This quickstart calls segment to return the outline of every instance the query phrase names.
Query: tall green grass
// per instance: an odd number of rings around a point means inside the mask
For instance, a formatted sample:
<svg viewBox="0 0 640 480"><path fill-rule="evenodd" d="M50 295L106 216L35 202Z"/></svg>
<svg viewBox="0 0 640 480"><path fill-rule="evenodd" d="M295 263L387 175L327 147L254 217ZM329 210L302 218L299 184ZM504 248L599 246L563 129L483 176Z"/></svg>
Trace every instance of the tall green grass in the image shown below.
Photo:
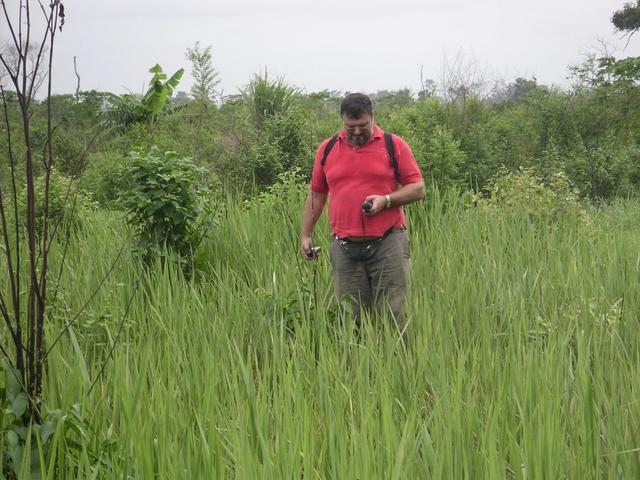
<svg viewBox="0 0 640 480"><path fill-rule="evenodd" d="M412 254L412 288L409 300L409 327L403 339L382 318L371 318L357 336L348 313L333 298L330 265L325 253L317 263L303 262L297 253L301 197L293 195L272 203L244 206L228 201L220 224L200 247L194 278L188 281L168 265L157 264L144 271L127 251L93 301L51 353L47 373L46 404L65 411L78 402L86 423L86 438L77 449L57 433L58 470L50 469L52 478L380 478L389 479L424 478L640 478L640 392L638 328L640 277L640 208L629 201L591 212L589 224L576 218L548 219L463 208L454 196L438 196L408 209ZM104 214L83 229L71 246L61 291L55 303L49 338L82 306L108 270L127 234L117 219ZM318 225L318 243L328 252L326 219ZM112 360L106 354L118 337Z"/></svg>

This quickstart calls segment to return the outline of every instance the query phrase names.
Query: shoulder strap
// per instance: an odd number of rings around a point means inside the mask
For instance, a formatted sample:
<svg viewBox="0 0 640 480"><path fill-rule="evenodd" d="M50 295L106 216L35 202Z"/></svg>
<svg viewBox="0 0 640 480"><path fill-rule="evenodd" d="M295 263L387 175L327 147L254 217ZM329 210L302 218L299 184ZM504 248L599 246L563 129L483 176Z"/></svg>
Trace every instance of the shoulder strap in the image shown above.
<svg viewBox="0 0 640 480"><path fill-rule="evenodd" d="M400 176L399 169L393 143L392 134L388 132L384 132L384 137L388 152L391 160L391 164L394 169L395 176L397 181L400 181Z"/></svg>
<svg viewBox="0 0 640 480"><path fill-rule="evenodd" d="M338 139L338 134L335 134L329 141L325 147L321 161L321 165L324 167L325 164L328 156L333 147L337 141Z"/></svg>

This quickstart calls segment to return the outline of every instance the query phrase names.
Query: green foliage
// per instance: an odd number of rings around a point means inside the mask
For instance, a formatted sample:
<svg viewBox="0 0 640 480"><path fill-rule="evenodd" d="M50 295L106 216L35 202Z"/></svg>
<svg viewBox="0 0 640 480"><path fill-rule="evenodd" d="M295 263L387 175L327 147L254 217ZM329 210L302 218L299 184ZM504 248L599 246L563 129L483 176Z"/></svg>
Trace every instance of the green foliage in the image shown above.
<svg viewBox="0 0 640 480"><path fill-rule="evenodd" d="M582 195L591 197L594 202L618 197L628 197L637 195L640 182L638 165L640 164L640 148L636 145L621 145L617 138L611 135L606 135L595 145L589 146L584 144L577 147L566 160L566 167L568 172Z"/></svg>
<svg viewBox="0 0 640 480"><path fill-rule="evenodd" d="M70 133L63 130L58 130L53 135L52 143L54 164L60 172L71 176L79 174L83 167L82 163L84 153L84 145L80 143L79 139L75 137Z"/></svg>
<svg viewBox="0 0 640 480"><path fill-rule="evenodd" d="M621 60L591 55L582 64L572 68L575 84L571 91L538 85L535 79L516 79L485 102L466 94L464 101L446 102L434 95L414 97L406 90L377 93L375 117L380 127L402 136L409 144L420 167L431 167L429 174L442 185L458 185L464 190L482 190L502 165L511 171L521 166L534 168L545 181L556 171L564 170L581 194L596 200L640 194L640 182L634 171L634 149L640 137L640 91L638 60L633 57ZM179 151L207 170L210 184L217 188L224 184L238 191L263 190L277 181L280 174L298 167L303 175L310 175L314 152L321 141L335 133L341 126L338 110L342 93L329 91L305 94L266 72L255 76L240 95L222 98L219 106L191 102L177 109L171 109L167 101L160 115L141 105L151 98L164 99L158 93L166 83L168 90L176 86L178 74L170 81L155 67L152 84L146 97L122 96L123 103L134 102L119 111L124 115L116 123L126 125L98 147L99 151L123 156L134 147L158 145L160 151ZM88 134L86 127L105 100L100 91L85 95L55 98L56 118L64 120L54 146L60 172L75 172L72 167ZM95 196L101 203L112 197L107 184L102 191L94 171L88 189L96 188ZM193 59L207 63L207 50L196 45ZM41 141L34 143L37 155L44 149ZM42 119L38 118L34 132L42 131ZM117 106L109 113L117 116ZM19 159L24 152L16 152ZM20 131L13 132L18 139Z"/></svg>
<svg viewBox="0 0 640 480"><path fill-rule="evenodd" d="M182 68L176 71L169 79L158 63L148 71L154 75L150 82L150 87L142 99L142 103L152 116L160 114L167 104L167 102L181 78L184 72Z"/></svg>
<svg viewBox="0 0 640 480"><path fill-rule="evenodd" d="M464 152L460 150L460 142L454 139L452 134L444 126L436 126L427 146L426 159L428 164L422 168L431 174L434 181L442 188L455 185L460 183L461 179L461 174L460 167L466 161L466 156Z"/></svg>
<svg viewBox="0 0 640 480"><path fill-rule="evenodd" d="M529 105L513 105L491 118L488 125L489 136L486 140L492 157L496 164L511 168L516 168L521 165L532 165L537 152L544 148L540 146L544 140L540 137L540 133L535 116L530 111Z"/></svg>
<svg viewBox="0 0 640 480"><path fill-rule="evenodd" d="M192 48L187 48L186 57L191 63L192 67L192 75L194 83L191 89L191 94L193 98L201 102L208 103L213 101L217 86L220 82L218 78L218 74L212 64L211 46L201 49L199 42L196 42Z"/></svg>
<svg viewBox="0 0 640 480"><path fill-rule="evenodd" d="M93 90L88 91L80 91L77 95L65 94L51 96L53 119L55 124L61 123L65 130L69 130L77 135L83 134L88 130L97 126L102 121L101 117L104 109L108 104L112 94ZM35 106L38 115L45 116L46 102L40 104Z"/></svg>
<svg viewBox="0 0 640 480"><path fill-rule="evenodd" d="M49 224L53 226L59 223L67 228L81 226L83 222L95 208L95 204L90 199L85 192L79 190L78 180L70 177L52 169L49 182ZM41 229L44 216L44 207L43 202L46 184L46 175L40 175L34 179L34 188L36 197L35 206L35 215L37 228ZM22 222L26 224L27 212L27 198L26 185L18 192L18 209Z"/></svg>
<svg viewBox="0 0 640 480"><path fill-rule="evenodd" d="M520 167L517 171L508 171L502 168L495 177L490 180L488 191L488 195L480 199L477 203L483 209L504 211L527 215L531 219L567 217L571 216L586 219L586 211L580 202L577 194L571 186L566 174L559 172L552 174L546 183L533 168Z"/></svg>
<svg viewBox="0 0 640 480"><path fill-rule="evenodd" d="M80 451L88 446L89 436L88 425L80 412L78 404L74 404L68 411L51 410L40 404L42 418L40 424L29 424L28 415L28 399L19 379L19 372L11 366L5 357L0 357L0 442L2 454L2 478L53 478L54 473L64 469L65 463L71 461L73 457L77 458ZM62 451L65 456L59 456Z"/></svg>
<svg viewBox="0 0 640 480"><path fill-rule="evenodd" d="M313 135L313 119L299 105L295 104L289 107L286 112L263 118L258 129L251 119L247 119L241 112L235 111L231 116L225 109L221 113L236 122L233 129L222 141L226 143L227 150L220 160L222 177L232 182L240 188L255 185L261 190L277 181L278 175L296 167L300 168L305 174L309 175L313 164L313 154L318 145Z"/></svg>
<svg viewBox="0 0 640 480"><path fill-rule="evenodd" d="M376 114L388 111L390 112L396 110L408 107L413 103L412 93L409 89L405 88L400 90L394 91L383 90L379 91L374 94L369 95L373 103Z"/></svg>
<svg viewBox="0 0 640 480"><path fill-rule="evenodd" d="M288 171L277 175L277 182L271 185L264 191L260 192L256 198L245 201L245 205L250 208L257 206L265 207L273 211L277 211L286 207L292 199L302 198L308 190L308 184L305 180L305 177L298 166Z"/></svg>
<svg viewBox="0 0 640 480"><path fill-rule="evenodd" d="M599 87L612 85L623 86L637 85L640 81L640 57L630 57L622 59L617 59L611 55L603 56L598 56L594 54L588 54L582 64L570 66L570 71L575 82L576 88L581 89Z"/></svg>
<svg viewBox="0 0 640 480"><path fill-rule="evenodd" d="M137 235L140 249L144 258L148 260L163 247L167 247L184 259L190 255L202 236L203 211L205 192L199 181L202 171L187 158L180 158L176 152L161 152L155 146L147 152L142 150L130 152L130 164L125 174L129 180L128 190L123 193L121 201L128 214L128 220Z"/></svg>
<svg viewBox="0 0 640 480"><path fill-rule="evenodd" d="M178 70L168 79L159 64L157 64L148 70L153 74L151 79L149 88L143 96L128 94L120 96L112 95L110 99L111 103L111 107L107 113L107 118L109 122L116 125L125 127L134 123L141 122L153 122L157 116L169 109L170 105L168 101L179 82L184 72L182 68Z"/></svg>
<svg viewBox="0 0 640 480"><path fill-rule="evenodd" d="M618 60L610 56L599 59L599 63L600 69L608 75L613 83L619 83L632 85L637 84L640 80L640 57L629 57L624 59Z"/></svg>
<svg viewBox="0 0 640 480"><path fill-rule="evenodd" d="M112 206L116 204L118 199L124 190L127 182L126 172L127 164L127 157L117 152L100 152L88 155L85 168L80 179L80 185L83 191L102 206Z"/></svg>
<svg viewBox="0 0 640 480"><path fill-rule="evenodd" d="M270 79L267 70L262 74L256 74L243 93L246 105L253 121L258 128L261 127L264 121L273 117L286 114L293 101L294 97L298 94L297 90L286 83L282 77L275 79Z"/></svg>
<svg viewBox="0 0 640 480"><path fill-rule="evenodd" d="M525 99L528 95L538 87L536 79L528 79L519 77L507 86L504 93L506 101L510 102L519 103Z"/></svg>

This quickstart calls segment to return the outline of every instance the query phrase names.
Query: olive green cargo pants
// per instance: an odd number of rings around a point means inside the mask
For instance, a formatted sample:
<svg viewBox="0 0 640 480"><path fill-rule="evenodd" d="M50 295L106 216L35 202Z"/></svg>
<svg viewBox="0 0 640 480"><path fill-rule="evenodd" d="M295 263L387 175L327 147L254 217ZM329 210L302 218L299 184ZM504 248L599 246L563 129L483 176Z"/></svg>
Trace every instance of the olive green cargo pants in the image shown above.
<svg viewBox="0 0 640 480"><path fill-rule="evenodd" d="M335 295L339 301L350 297L353 312L357 325L360 325L362 314L370 312L375 308L378 312L386 309L395 326L402 330L405 322L405 296L409 286L410 273L409 268L410 247L407 233L405 229L394 229L375 247L375 251L371 257L365 260L357 259L358 244L351 244L351 254L340 244L340 240L334 239L331 245L331 259L333 270Z"/></svg>

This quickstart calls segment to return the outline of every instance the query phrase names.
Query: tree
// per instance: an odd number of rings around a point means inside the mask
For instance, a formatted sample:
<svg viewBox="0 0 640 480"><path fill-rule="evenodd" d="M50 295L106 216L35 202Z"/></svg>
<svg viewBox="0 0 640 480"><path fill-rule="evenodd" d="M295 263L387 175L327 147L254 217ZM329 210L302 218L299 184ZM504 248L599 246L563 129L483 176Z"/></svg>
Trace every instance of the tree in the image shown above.
<svg viewBox="0 0 640 480"><path fill-rule="evenodd" d="M371 100L374 102L376 111L387 110L392 111L401 108L405 108L413 103L413 100L411 92L408 88L397 90L396 91L380 90L370 95Z"/></svg>
<svg viewBox="0 0 640 480"><path fill-rule="evenodd" d="M10 181L7 185L0 184L0 237L5 265L7 269L8 287L0 289L0 314L4 326L0 338L10 338L11 342L0 344L0 356L17 378L9 378L10 382L18 383L23 389L16 397L23 396L22 407L12 413L18 418L39 423L45 355L44 346L44 322L48 305L49 253L57 231L57 224L50 224L49 212L50 182L53 169L53 127L51 105L53 46L56 33L64 25L64 9L60 0L53 0L46 9L39 1L36 9L44 12L46 23L40 44L29 40L36 33L31 24L33 1L20 0L18 7L19 13L13 17L4 0L0 4L12 44L12 49L0 51L0 61L10 81L20 114L21 138L19 142L11 135L12 128L7 97L4 86L0 86L7 142L7 154L10 166ZM42 158L38 160L32 137L32 110L35 92L42 80L39 72L45 72L48 99L47 110L46 146ZM34 164L41 159L44 166L44 187L37 192ZM26 184L26 214L22 215L18 208L18 185L22 183ZM37 219L36 193L40 194L42 217ZM26 230L26 239L21 233L23 224Z"/></svg>
<svg viewBox="0 0 640 480"><path fill-rule="evenodd" d="M194 154L196 161L199 161L201 146L202 132L205 115L209 106L213 101L217 93L216 89L219 83L218 74L212 64L211 45L202 50L198 41L193 48L187 48L186 57L191 63L194 83L191 89L191 94L197 103L198 111L196 132L194 138Z"/></svg>
<svg viewBox="0 0 640 480"><path fill-rule="evenodd" d="M466 161L466 156L464 152L460 150L460 144L446 128L446 127L438 125L435 129L427 145L426 159L428 163L427 167L422 169L428 170L435 182L441 187L458 184L460 180L460 167Z"/></svg>
<svg viewBox="0 0 640 480"><path fill-rule="evenodd" d="M611 21L618 31L623 32L630 37L640 29L640 0L637 0L635 4L631 3L626 3L622 9L614 12Z"/></svg>
<svg viewBox="0 0 640 480"><path fill-rule="evenodd" d="M213 101L217 93L216 89L220 82L218 78L218 73L213 66L212 61L211 46L201 49L199 42L196 42L192 48L188 48L186 52L186 57L191 63L194 82L190 92L193 98L205 104L207 104Z"/></svg>
<svg viewBox="0 0 640 480"><path fill-rule="evenodd" d="M519 103L524 99L526 95L537 88L537 82L535 78L529 79L518 77L511 83L507 86L504 92L504 97L506 101L511 101L515 103Z"/></svg>

